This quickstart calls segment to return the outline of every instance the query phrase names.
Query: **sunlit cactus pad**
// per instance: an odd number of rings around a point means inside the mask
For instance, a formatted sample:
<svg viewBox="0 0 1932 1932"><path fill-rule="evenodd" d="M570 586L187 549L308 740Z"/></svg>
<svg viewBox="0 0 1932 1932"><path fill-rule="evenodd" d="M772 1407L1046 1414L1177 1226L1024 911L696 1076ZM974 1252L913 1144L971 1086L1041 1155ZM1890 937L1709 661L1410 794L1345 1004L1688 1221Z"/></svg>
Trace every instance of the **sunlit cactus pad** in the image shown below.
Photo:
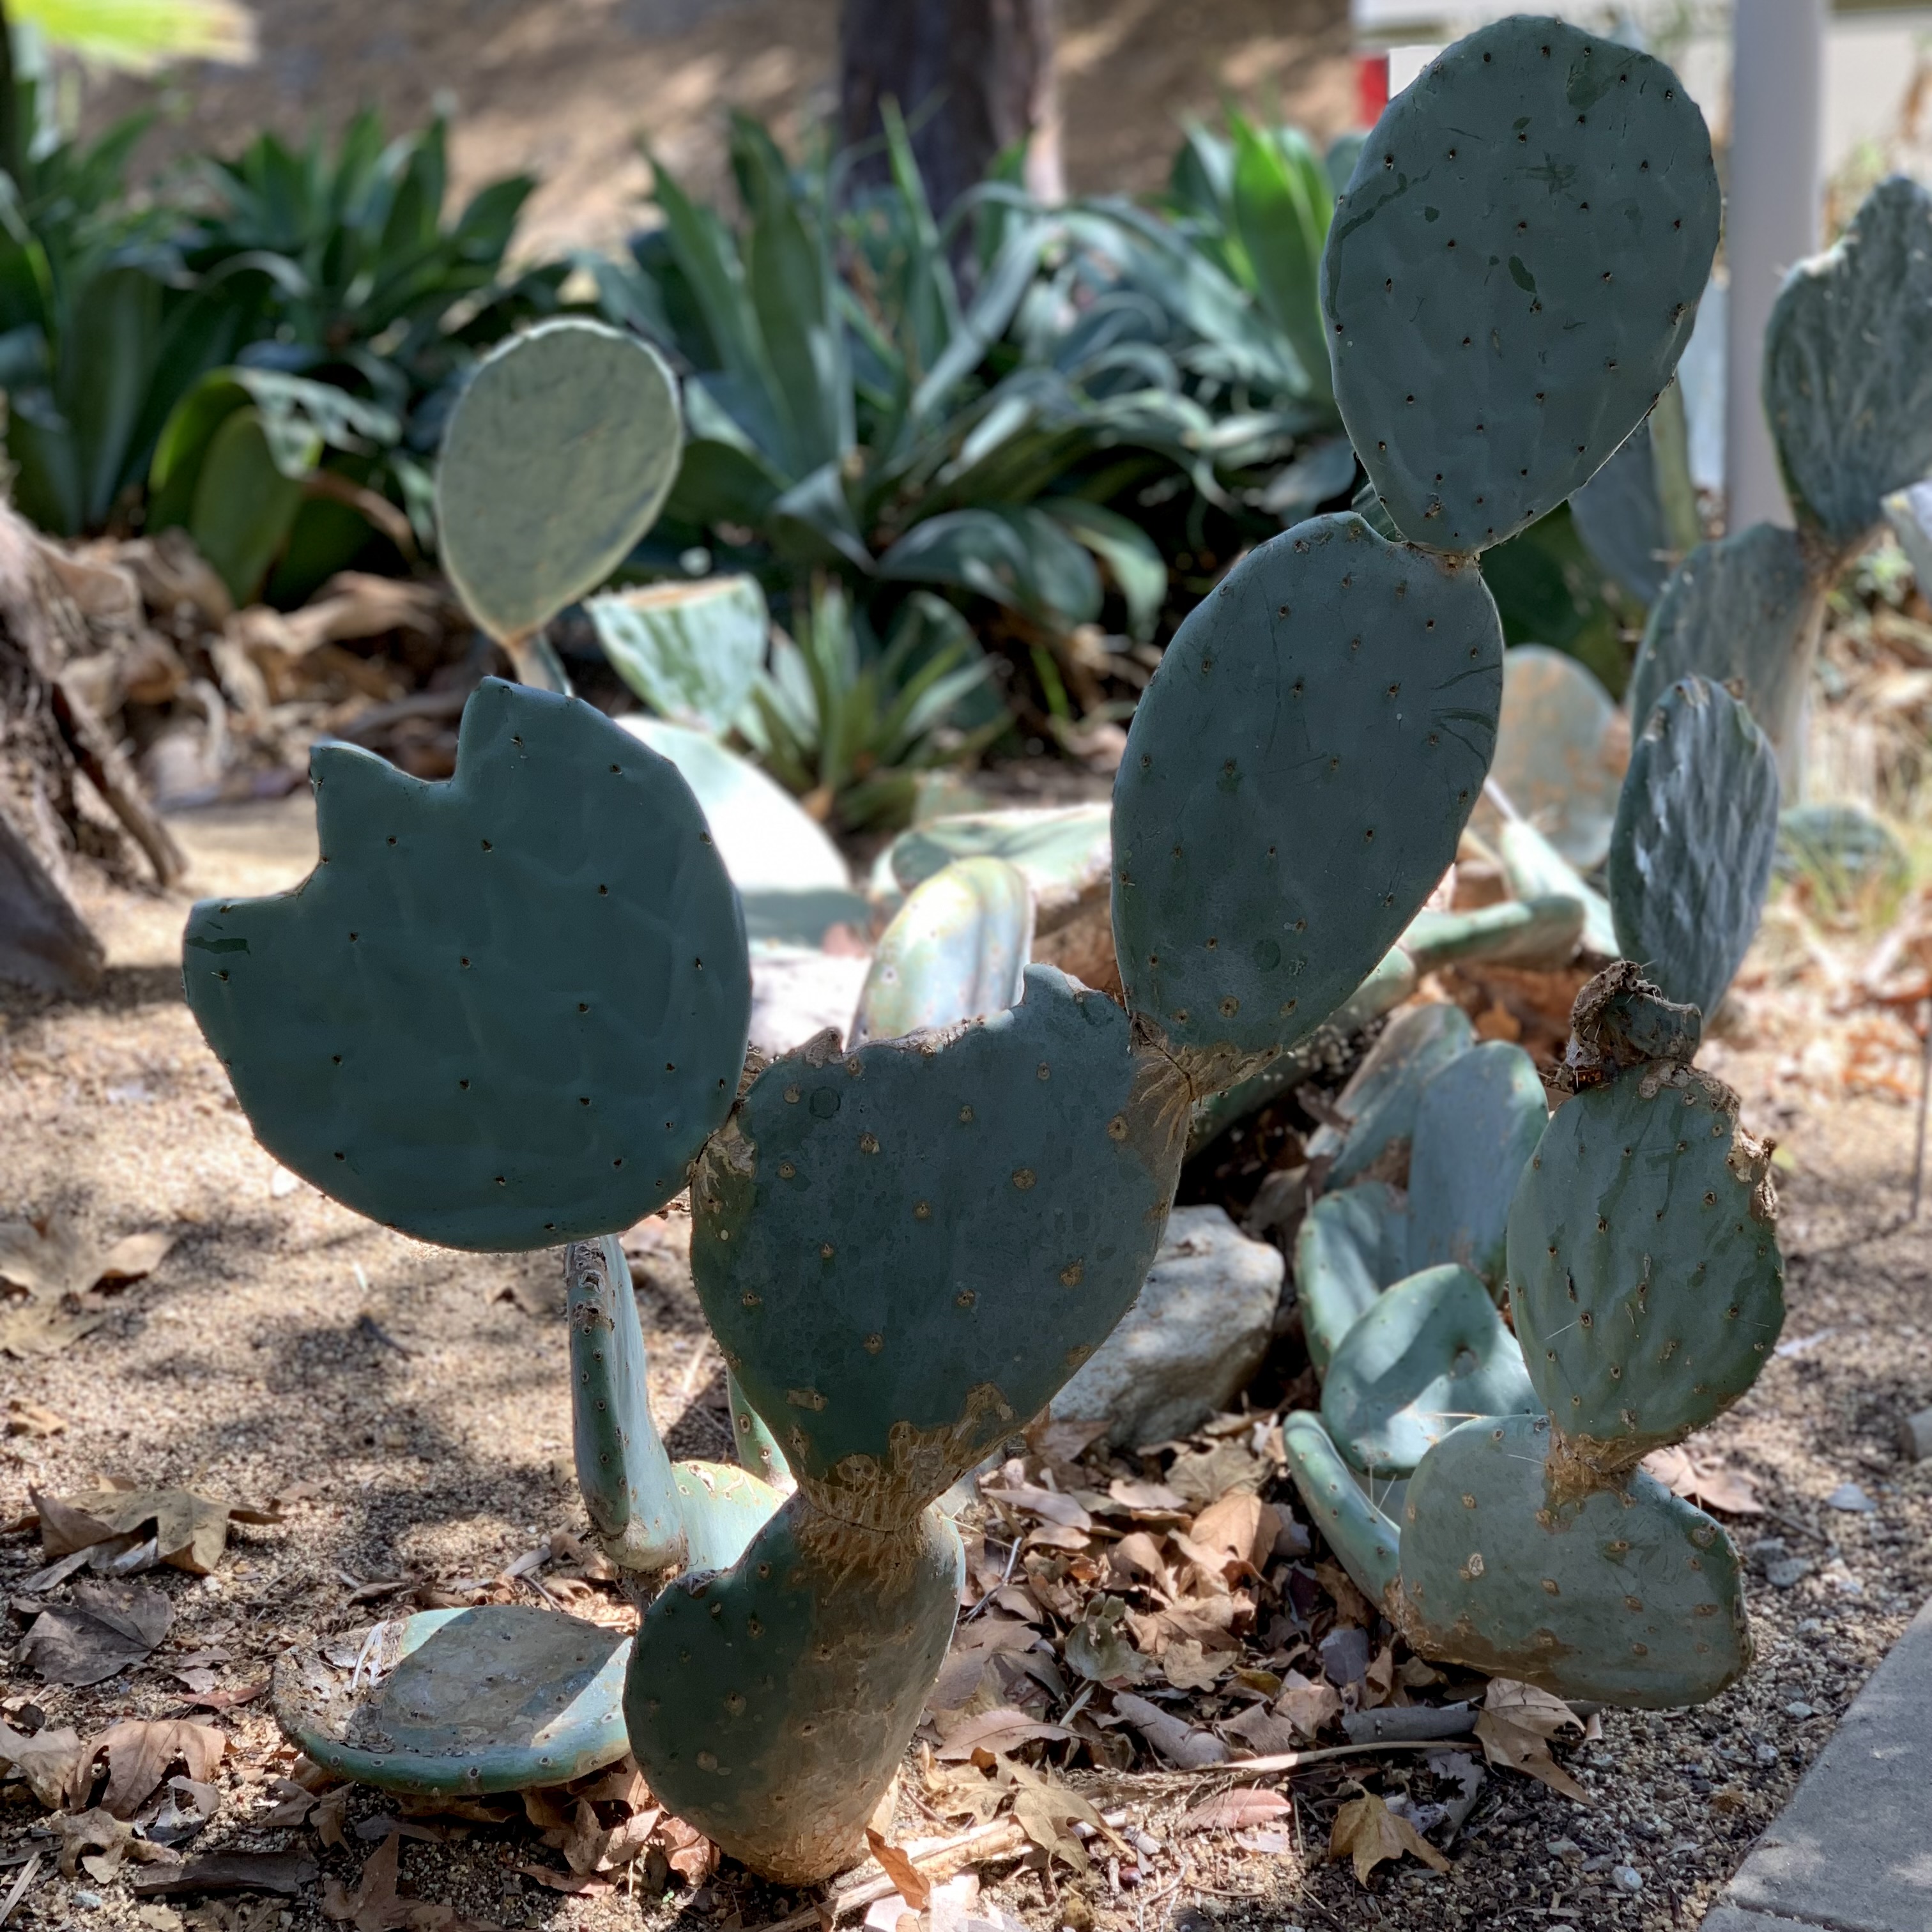
<svg viewBox="0 0 1932 1932"><path fill-rule="evenodd" d="M626 1228L682 1190L687 1165L730 1107L742 1064L750 1005L749 975L737 902L691 794L674 770L580 700L487 680L464 710L454 778L425 783L358 749L324 744L312 754L321 860L302 886L270 898L198 904L185 934L184 977L189 1003L268 1151L330 1195L380 1222L452 1247L526 1250Z"/></svg>
<svg viewBox="0 0 1932 1932"><path fill-rule="evenodd" d="M1752 1655L1737 1556L1717 1522L1639 1470L1625 1482L1566 1502L1548 1495L1544 1472L1553 1437L1548 1418L1511 1416L1466 1422L1427 1454L1411 1480L1402 1510L1400 1623L1420 1654L1534 1684L1561 1696L1655 1709L1708 1700L1743 1673Z"/></svg>
<svg viewBox="0 0 1932 1932"><path fill-rule="evenodd" d="M1478 572L1378 538L1357 515L1313 518L1256 549L1182 626L1136 713L1114 796L1114 934L1128 1002L1206 1088L1227 1085L1313 1029L1350 994L1400 936L1451 861L1492 752L1501 690L1502 634L1495 608Z"/></svg>
<svg viewBox="0 0 1932 1932"><path fill-rule="evenodd" d="M1323 297L1338 399L1352 440L1394 522L1414 542L1465 552L1496 544L1567 498L1617 450L1661 394L1689 338L1718 242L1721 204L1708 134L1700 112L1670 70L1646 54L1547 19L1514 17L1484 28L1453 46L1390 104L1366 143L1335 212L1323 263Z"/></svg>

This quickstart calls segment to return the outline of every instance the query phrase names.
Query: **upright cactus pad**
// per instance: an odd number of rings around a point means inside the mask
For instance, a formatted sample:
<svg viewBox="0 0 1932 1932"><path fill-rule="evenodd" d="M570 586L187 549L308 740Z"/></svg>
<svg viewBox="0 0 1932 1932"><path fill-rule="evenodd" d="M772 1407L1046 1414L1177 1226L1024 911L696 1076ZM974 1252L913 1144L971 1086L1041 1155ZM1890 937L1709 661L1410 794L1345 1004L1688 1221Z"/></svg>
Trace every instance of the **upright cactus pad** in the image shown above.
<svg viewBox="0 0 1932 1932"><path fill-rule="evenodd" d="M1737 1557L1717 1523L1642 1472L1632 1472L1622 1487L1600 1489L1572 1501L1553 1499L1545 1482L1555 1435L1546 1417L1513 1416L1468 1421L1428 1452L1410 1482L1401 1514L1400 1624L1419 1654L1532 1683L1564 1697L1659 1709L1709 1700L1743 1674L1752 1655Z"/></svg>
<svg viewBox="0 0 1932 1932"><path fill-rule="evenodd" d="M1494 1040L1474 1046L1433 1074L1419 1097L1408 1174L1408 1267L1417 1270L1449 1262L1460 1263L1494 1287L1501 1284L1510 1198L1543 1133L1549 1108L1533 1061L1519 1046Z"/></svg>
<svg viewBox="0 0 1932 1932"><path fill-rule="evenodd" d="M484 359L450 417L437 472L436 506L442 566L476 620L500 642L519 644L566 605L600 584L653 523L676 476L682 455L682 424L676 383L660 356L639 339L590 320L545 322L504 343Z"/></svg>
<svg viewBox="0 0 1932 1932"><path fill-rule="evenodd" d="M1323 1389L1322 1414L1331 1440L1355 1468L1386 1477L1409 1474L1434 1444L1468 1418L1534 1412L1538 1404L1516 1339L1503 1323L1485 1281L1464 1266L1451 1264L1426 1268L1390 1286L1350 1329L1330 1362Z"/></svg>
<svg viewBox="0 0 1932 1932"><path fill-rule="evenodd" d="M1310 1359L1318 1373L1325 1372L1348 1332L1372 1308L1384 1288L1408 1272L1408 1217L1404 1196L1384 1180L1368 1180L1318 1198L1305 1216L1298 1235L1294 1261L1297 1294Z"/></svg>
<svg viewBox="0 0 1932 1932"><path fill-rule="evenodd" d="M1251 553L1184 622L1136 712L1114 796L1114 937L1130 1007L1202 1090L1229 1086L1321 1024L1390 948L1451 860L1492 751L1502 657L1499 622L1480 573L1382 540L1352 514L1305 522Z"/></svg>
<svg viewBox="0 0 1932 1932"><path fill-rule="evenodd" d="M478 1250L531 1250L625 1228L681 1191L687 1166L730 1106L743 1058L750 1005L749 974L736 899L691 794L674 770L580 700L487 680L464 710L454 778L424 783L359 750L324 744L311 754L322 858L302 886L266 898L198 904L184 940L186 997L266 1148L325 1192L380 1222L442 1245Z"/></svg>
<svg viewBox="0 0 1932 1932"><path fill-rule="evenodd" d="M1628 740L1617 707L1596 676L1569 654L1535 644L1522 644L1507 651L1496 756L1489 776L1519 813L1544 833L1550 843L1572 866L1588 870L1600 863L1607 852ZM1478 813L1478 826L1487 836L1486 812Z"/></svg>
<svg viewBox="0 0 1932 1932"><path fill-rule="evenodd" d="M1788 489L1801 522L1840 555L1861 546L1881 519L1882 498L1932 473L1932 194L1910 179L1893 176L1875 188L1833 248L1792 271L1766 327L1763 397Z"/></svg>
<svg viewBox="0 0 1932 1932"><path fill-rule="evenodd" d="M1713 1419L1745 1392L1767 1362L1784 1320L1783 1276L1767 1150L1739 1125L1737 1096L1710 1076L1667 1060L1627 1072L1572 1099L1556 1113L1510 1207L1508 1282L1530 1376L1565 1445L1552 1472L1566 1481L1565 1465L1580 1465L1585 1480L1614 1474Z"/></svg>
<svg viewBox="0 0 1932 1932"><path fill-rule="evenodd" d="M1675 682L1694 674L1726 688L1738 681L1737 693L1775 746L1795 746L1824 606L1826 584L1816 579L1804 542L1792 530L1761 524L1697 548L1672 574L1649 620L1630 681L1630 716L1640 730Z"/></svg>
<svg viewBox="0 0 1932 1932"><path fill-rule="evenodd" d="M873 1044L841 1057L821 1040L772 1064L706 1150L694 1184L694 1273L707 1317L746 1396L771 1425L800 1483L848 1520L903 1522L1042 1406L1106 1336L1136 1296L1156 1250L1175 1179L1185 1111L1154 1100L1162 1064L1130 1048L1127 1017L1109 1000L1037 965L1028 969L1022 1004L962 1029Z"/></svg>
<svg viewBox="0 0 1932 1932"><path fill-rule="evenodd" d="M1775 754L1747 708L1724 691L1694 676L1674 685L1639 731L1619 807L1609 864L1610 898L1622 954L1643 968L1670 999L1713 1015L1756 932L1775 853L1780 793Z"/></svg>
<svg viewBox="0 0 1932 1932"><path fill-rule="evenodd" d="M1336 1110L1350 1122L1346 1132L1331 1125L1322 1125L1306 1143L1310 1161L1325 1157L1331 1162L1327 1185L1332 1190L1344 1188L1373 1166L1398 1142L1412 1141L1421 1091L1432 1076L1474 1044L1474 1028L1460 1008L1445 1002L1418 1005L1393 1018L1337 1097Z"/></svg>
<svg viewBox="0 0 1932 1932"><path fill-rule="evenodd" d="M1004 859L982 856L955 861L915 888L882 936L862 991L851 1040L855 1046L998 1012L1019 998L1035 927L1033 896L1026 875Z"/></svg>
<svg viewBox="0 0 1932 1932"><path fill-rule="evenodd" d="M865 1856L864 1826L902 1757L951 1637L964 1569L959 1540L950 1523L934 1508L917 1512L908 1527L864 1528L818 1514L801 1495L786 1504L730 1572L675 1582L646 1612L626 1682L623 1707L633 1748L658 1799L766 1876L781 1884L812 1884Z"/></svg>
<svg viewBox="0 0 1932 1932"><path fill-rule="evenodd" d="M1397 1582L1401 1538L1398 1528L1370 1498L1329 1436L1320 1415L1297 1411L1283 1419L1282 1432L1289 1472L1310 1514L1349 1575L1372 1603L1382 1607L1392 1603Z"/></svg>
<svg viewBox="0 0 1932 1932"><path fill-rule="evenodd" d="M1719 238L1720 196L1707 132L1700 111L1669 69L1648 56L1550 20L1514 17L1484 28L1453 46L1390 105L1366 142L1336 206L1324 259L1322 291L1338 400L1352 440L1387 511L1410 539L1443 550L1472 551L1499 543L1569 496L1617 450L1660 397L1688 339Z"/></svg>

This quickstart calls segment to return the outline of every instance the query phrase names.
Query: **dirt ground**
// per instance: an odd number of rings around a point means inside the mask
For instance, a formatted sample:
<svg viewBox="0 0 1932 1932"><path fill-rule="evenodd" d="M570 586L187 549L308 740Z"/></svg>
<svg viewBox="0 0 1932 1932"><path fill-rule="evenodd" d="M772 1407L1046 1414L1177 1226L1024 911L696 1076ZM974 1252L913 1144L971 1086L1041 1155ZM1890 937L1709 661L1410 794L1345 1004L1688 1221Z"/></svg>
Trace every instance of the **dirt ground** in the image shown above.
<svg viewBox="0 0 1932 1932"><path fill-rule="evenodd" d="M361 105L378 106L393 129L420 120L441 104L454 115L452 155L460 194L493 176L527 169L542 178L518 244L530 254L571 244L609 245L636 226L649 173L637 146L641 138L703 195L724 185L722 128L731 108L770 121L789 141L824 114L832 98L837 0L254 0L261 29L261 57L254 68L187 69L170 80L143 158L158 162L194 149L238 149L262 126L299 138L315 126L333 130ZM1062 0L1059 57L1065 166L1072 193L1146 189L1162 181L1186 116L1213 117L1226 99L1297 121L1324 140L1350 124L1353 102L1346 7L1340 0ZM86 100L92 126L153 99L151 86L126 81L92 87Z"/></svg>
<svg viewBox="0 0 1932 1932"><path fill-rule="evenodd" d="M259 1685L284 1646L365 1625L388 1600L354 1601L363 1586L489 1577L554 1532L586 1528L570 1474L564 1337L556 1258L455 1256L380 1230L284 1177L256 1144L178 997L178 932L192 892L268 890L302 875L314 849L306 797L178 819L195 865L190 890L100 902L114 962L106 993L88 1005L0 1005L0 1216L63 1216L104 1240L152 1228L181 1235L155 1272L114 1296L105 1324L62 1352L0 1364L0 1388L65 1420L64 1433L0 1440L0 1521L18 1522L32 1489L69 1495L111 1474L258 1504L307 1486L279 1526L236 1528L212 1576L151 1571L175 1618L154 1657L92 1690L64 1690L14 1672L5 1712L92 1733L118 1717L185 1715L180 1660L214 1651L219 1689ZM1010 1864L986 1872L987 1898L1034 1928L1202 1932L1209 1927L1672 1930L1694 1926L1932 1582L1932 1467L1900 1460L1898 1420L1932 1401L1932 1222L1903 1226L1912 1132L1909 1108L1875 1099L1825 1105L1772 1054L1720 1041L1704 1058L1745 1095L1747 1121L1778 1135L1792 1161L1783 1180L1790 1304L1782 1350L1751 1394L1695 1447L1753 1477L1767 1515L1731 1524L1742 1546L1774 1534L1812 1568L1793 1588L1752 1589L1759 1664L1744 1684L1692 1713L1604 1714L1601 1737L1568 1754L1594 1802L1585 1808L1507 1772L1492 1772L1444 1879L1408 1862L1360 1888L1346 1865L1320 1863L1336 1807L1364 1789L1395 1791L1410 1760L1358 1757L1268 1781L1292 1797L1293 1849L1243 1850L1226 1833L1176 1834L1179 1813L1239 1776L1077 1778L1160 1842L1138 1893ZM533 1849L524 1828L404 1848L405 1887L489 1924L601 1930L638 1921L755 1928L794 1904L728 1865L697 1892L561 1898L512 1870ZM640 1294L655 1405L676 1454L718 1456L727 1445L721 1370L687 1282L656 1270ZM263 1700L198 1716L229 1736L221 1810L194 1849L300 1850L352 1883L368 1846L323 1851L302 1830L264 1827L272 1779L290 1768ZM72 1925L176 1932L165 1909L136 1906L123 1872L110 1884L40 1875L11 1922L38 1932ZM44 1844L42 1809L25 1798L0 1806L0 1861ZM13 1591L44 1560L34 1538L0 1536L0 1590ZM282 1928L322 1924L314 1886L276 1906ZM1825 1499L1848 1480L1870 1493L1874 1514L1844 1514ZM13 1597L15 1630L46 1600ZM220 1923L223 1932L267 1932L259 1918ZM1282 1482L1270 1499L1299 1515ZM356 1792L351 1820L378 1808Z"/></svg>

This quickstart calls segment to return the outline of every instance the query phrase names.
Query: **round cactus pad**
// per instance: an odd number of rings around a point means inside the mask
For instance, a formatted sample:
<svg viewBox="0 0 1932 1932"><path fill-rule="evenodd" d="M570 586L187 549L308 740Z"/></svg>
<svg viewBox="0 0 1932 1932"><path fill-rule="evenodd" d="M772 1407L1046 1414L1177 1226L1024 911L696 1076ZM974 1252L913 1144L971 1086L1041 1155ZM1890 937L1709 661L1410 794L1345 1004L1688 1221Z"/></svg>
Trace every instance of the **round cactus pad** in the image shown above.
<svg viewBox="0 0 1932 1932"><path fill-rule="evenodd" d="M1674 685L1639 730L1618 808L1609 862L1609 894L1619 949L1672 1000L1713 1016L1757 930L1776 850L1780 796L1776 755L1747 708L1720 688L1694 675Z"/></svg>
<svg viewBox="0 0 1932 1932"><path fill-rule="evenodd" d="M1606 856L1620 784L1628 758L1628 738L1617 707L1598 678L1572 656L1539 645L1524 644L1506 652L1496 751L1490 776L1518 812L1544 832L1551 845L1573 866L1588 870ZM1478 828L1493 839L1492 810L1478 812Z"/></svg>
<svg viewBox="0 0 1932 1932"><path fill-rule="evenodd" d="M1321 1024L1393 946L1450 862L1492 756L1501 691L1502 635L1496 608L1478 571L1378 537L1358 516L1315 518L1257 548L1182 626L1136 712L1114 796L1114 934L1128 1002L1205 1089L1230 1084Z"/></svg>
<svg viewBox="0 0 1932 1932"><path fill-rule="evenodd" d="M1766 1148L1739 1126L1736 1096L1698 1070L1660 1063L1626 1072L1574 1097L1555 1114L1510 1209L1508 1278L1519 1336L1536 1391L1566 1438L1582 1438L1584 1453L1599 1466L1622 1467L1707 1424L1744 1394L1768 1361L1784 1321L1783 1279Z"/></svg>
<svg viewBox="0 0 1932 1932"><path fill-rule="evenodd" d="M300 887L267 898L198 904L184 937L186 997L266 1150L357 1212L425 1240L470 1250L532 1250L628 1227L682 1190L687 1166L730 1108L745 1055L750 977L736 899L690 791L674 770L581 701L488 679L464 710L454 778L425 783L358 749L324 744L311 755L322 859Z"/></svg>
<svg viewBox="0 0 1932 1932"><path fill-rule="evenodd" d="M677 385L660 356L643 341L597 322L572 320L546 322L505 342L483 360L451 415L436 476L436 511L442 565L476 621L499 640L520 640L603 581L653 523L677 473L682 452Z"/></svg>
<svg viewBox="0 0 1932 1932"><path fill-rule="evenodd" d="M1832 250L1792 271L1766 328L1763 395L1794 510L1839 551L1859 548L1881 518L1882 498L1932 474L1932 195L1917 183L1898 176L1879 184Z"/></svg>
<svg viewBox="0 0 1932 1932"><path fill-rule="evenodd" d="M344 1640L286 1651L274 1665L271 1695L276 1720L286 1737L330 1773L382 1791L415 1796L481 1795L559 1785L617 1762L628 1747L620 1702L632 1640L620 1633L554 1612L519 1605L486 1604L476 1608L436 1610L379 1623L367 1633L354 1659L338 1664Z"/></svg>
<svg viewBox="0 0 1932 1932"><path fill-rule="evenodd" d="M1751 1654L1737 1556L1717 1523L1640 1470L1630 1472L1625 1487L1600 1489L1579 1501L1552 1502L1544 1478L1553 1435L1547 1418L1516 1416L1468 1421L1428 1452L1411 1480L1402 1510L1400 1624L1419 1654L1531 1683L1561 1696L1647 1708L1667 1708L1708 1700L1744 1672Z"/></svg>
<svg viewBox="0 0 1932 1932"><path fill-rule="evenodd" d="M1032 966L1022 1004L961 1028L828 1054L824 1037L770 1065L706 1151L694 1186L693 1270L707 1318L746 1394L770 1424L800 1480L854 1492L839 1514L904 1522L1004 1436L1035 1415L1105 1337L1137 1294L1156 1252L1174 1185L1184 1110L1160 1111L1136 1094L1144 1060L1130 1050L1128 1017L1104 995L1077 987L1051 967Z"/></svg>
<svg viewBox="0 0 1932 1932"><path fill-rule="evenodd" d="M1382 1605L1396 1583L1400 1538L1397 1527L1373 1504L1330 1439L1319 1414L1300 1410L1290 1413L1282 1421L1282 1434L1288 1469L1312 1520L1318 1527L1352 1580L1374 1605Z"/></svg>
<svg viewBox="0 0 1932 1932"><path fill-rule="evenodd" d="M1703 117L1671 70L1651 56L1545 18L1500 21L1454 44L1389 106L1366 143L1334 214L1323 262L1322 294L1337 398L1351 438L1393 521L1414 542L1467 552L1498 544L1570 496L1619 448L1660 396L1688 339L1719 238L1720 197Z"/></svg>
<svg viewBox="0 0 1932 1932"><path fill-rule="evenodd" d="M1826 586L1814 580L1803 542L1792 530L1762 523L1696 548L1672 576L1651 615L1630 681L1630 716L1640 729L1675 682L1693 674L1726 688L1738 680L1738 694L1774 745L1786 745L1799 730Z"/></svg>

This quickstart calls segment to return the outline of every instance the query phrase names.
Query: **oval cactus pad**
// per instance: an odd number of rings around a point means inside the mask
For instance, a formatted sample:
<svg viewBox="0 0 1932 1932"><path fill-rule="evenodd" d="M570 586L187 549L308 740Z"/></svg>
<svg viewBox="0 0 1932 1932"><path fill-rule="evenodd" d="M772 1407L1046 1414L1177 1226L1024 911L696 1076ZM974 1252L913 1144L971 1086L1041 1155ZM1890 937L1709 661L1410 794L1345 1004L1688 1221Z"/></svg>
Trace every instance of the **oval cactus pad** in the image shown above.
<svg viewBox="0 0 1932 1932"><path fill-rule="evenodd" d="M799 1479L854 1492L839 1514L878 1522L907 1521L992 1445L1036 1414L1100 1343L1138 1293L1156 1252L1172 1191L1185 1118L1162 1117L1134 1092L1142 1060L1130 1048L1128 1017L1102 994L1077 987L1051 967L1033 966L1022 1004L986 1019L838 1054L821 1038L769 1066L706 1153L694 1187L693 1271L707 1318L747 1397L770 1424Z"/></svg>
<svg viewBox="0 0 1932 1932"><path fill-rule="evenodd" d="M1342 513L1306 521L1251 552L1184 623L1136 710L1114 795L1114 934L1129 1006L1162 1037L1204 1089L1229 1084L1318 1027L1395 943L1451 862L1494 750L1503 645L1496 608L1478 571L1380 538L1357 515Z"/></svg>
<svg viewBox="0 0 1932 1932"><path fill-rule="evenodd" d="M1697 1070L1664 1063L1627 1072L1572 1099L1555 1114L1510 1208L1507 1279L1531 1381L1558 1427L1594 1466L1614 1471L1708 1423L1747 1390L1768 1360L1784 1320L1783 1279L1766 1148L1739 1126L1736 1095Z"/></svg>
<svg viewBox="0 0 1932 1932"><path fill-rule="evenodd" d="M1688 339L1718 242L1721 202L1702 113L1670 70L1651 56L1550 20L1516 17L1486 27L1453 46L1390 104L1369 138L1336 207L1324 257L1322 295L1337 397L1349 434L1389 514L1411 539L1439 549L1468 552L1499 543L1571 495L1621 446L1662 392Z"/></svg>
<svg viewBox="0 0 1932 1932"><path fill-rule="evenodd" d="M581 701L487 679L464 710L454 778L425 783L358 749L322 745L311 756L322 859L301 886L266 898L198 904L184 938L186 997L266 1150L327 1193L383 1224L451 1247L530 1250L626 1228L682 1190L688 1164L729 1109L743 1060L751 1000L748 958L736 898L692 796L676 770Z"/></svg>
<svg viewBox="0 0 1932 1932"><path fill-rule="evenodd" d="M680 466L682 429L676 383L662 358L644 343L598 323L574 320L547 322L505 342L484 358L451 415L437 472L436 509L442 565L476 621L499 640L523 638L604 580L655 520Z"/></svg>

